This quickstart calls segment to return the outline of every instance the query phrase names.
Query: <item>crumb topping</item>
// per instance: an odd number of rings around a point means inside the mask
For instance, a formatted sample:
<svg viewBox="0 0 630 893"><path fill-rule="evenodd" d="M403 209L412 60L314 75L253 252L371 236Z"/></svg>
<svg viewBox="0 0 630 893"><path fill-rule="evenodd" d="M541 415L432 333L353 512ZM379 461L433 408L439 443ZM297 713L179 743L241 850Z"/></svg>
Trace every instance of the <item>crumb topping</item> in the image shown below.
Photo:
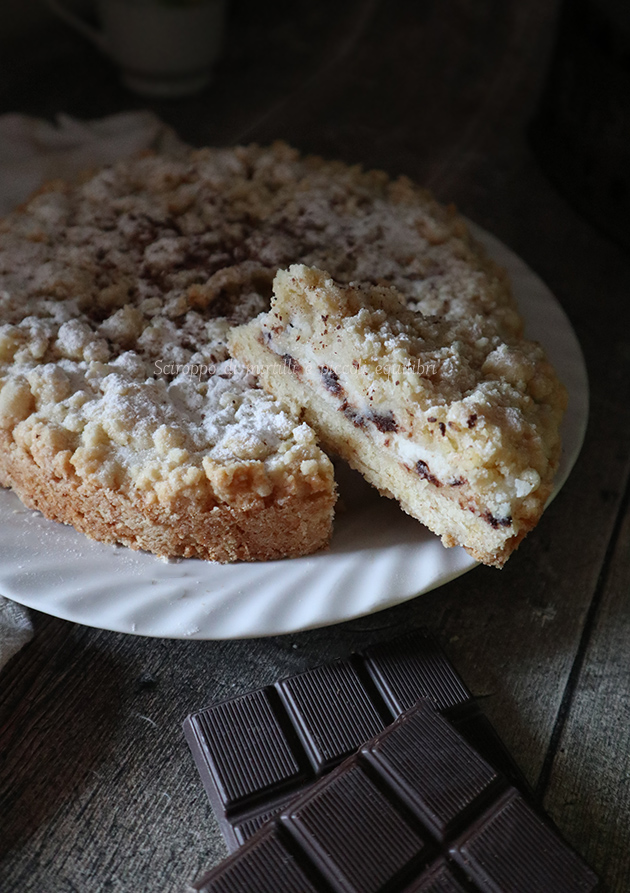
<svg viewBox="0 0 630 893"><path fill-rule="evenodd" d="M412 310L454 321L492 317L498 330L517 333L521 325L503 275L477 248L453 209L444 209L404 178L393 182L384 174L301 156L282 143L267 149L255 147L195 151L184 161L149 155L106 168L78 185L53 183L0 225L0 426L13 431L14 439L42 463L52 455L60 468L110 487L136 487L149 499L172 500L187 489L206 492L209 480L214 498L232 500L331 485L330 463L317 448L312 430L296 421L258 387L244 367L230 358L226 343L229 327L246 322L268 307L275 271L297 261L327 269L336 280L396 286ZM487 354L489 377L499 374L507 359ZM444 356L444 380L458 370L456 357ZM382 350L396 349L396 333L382 341Z"/></svg>
<svg viewBox="0 0 630 893"><path fill-rule="evenodd" d="M300 367L300 376L367 436L397 453L403 466L437 488L457 488L451 498L474 507L492 527L509 526L542 510L560 454L559 424L566 405L566 393L539 345L516 337L505 340L495 320L478 316L471 319L440 319L409 311L401 295L392 288L338 285L328 274L299 264L276 275L272 308L251 325L261 327L263 342L280 356L296 355L292 362Z"/></svg>

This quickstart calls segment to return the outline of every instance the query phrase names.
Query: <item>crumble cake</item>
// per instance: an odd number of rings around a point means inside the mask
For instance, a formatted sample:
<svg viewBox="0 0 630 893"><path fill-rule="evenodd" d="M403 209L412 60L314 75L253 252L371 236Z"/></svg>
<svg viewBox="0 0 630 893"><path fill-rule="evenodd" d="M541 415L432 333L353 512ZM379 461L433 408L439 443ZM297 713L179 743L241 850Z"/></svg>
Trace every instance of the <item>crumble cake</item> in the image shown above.
<svg viewBox="0 0 630 893"><path fill-rule="evenodd" d="M235 196L231 213L221 211L225 181L245 182L242 164L233 152L203 154L184 163L151 156L103 170L80 185L53 184L4 222L0 242L0 483L12 488L27 505L98 540L147 550L162 556L185 556L223 561L267 559L306 554L324 546L329 538L336 495L332 465L309 430L260 389L245 367L229 359L225 335L233 323L245 321L264 307L270 272L262 263L234 259L242 211Z"/></svg>
<svg viewBox="0 0 630 893"><path fill-rule="evenodd" d="M540 346L509 333L502 319L479 314L457 318L450 314L429 317L411 309L397 289L371 286L340 285L323 271L296 264L276 275L271 310L230 333L230 351L258 374L265 388L316 430L324 447L341 455L383 493L398 500L403 509L439 535L446 546L461 545L477 560L499 567L538 520L549 497L560 454L559 426L567 398Z"/></svg>
<svg viewBox="0 0 630 893"><path fill-rule="evenodd" d="M477 247L453 208L444 208L408 180L316 158L304 158L283 143L265 149L255 146L192 151L182 158L148 155L103 169L75 184L53 183L0 224L0 483L12 487L26 504L97 539L170 556L195 556L226 561L300 555L320 548L329 536L336 493L331 464L317 445L312 429L262 391L243 365L231 359L227 346L228 331L268 308L273 277L279 269L298 262L328 270L338 283L359 282L396 287L410 310L454 321L480 316L490 320L503 337L517 337L522 325L504 275Z"/></svg>

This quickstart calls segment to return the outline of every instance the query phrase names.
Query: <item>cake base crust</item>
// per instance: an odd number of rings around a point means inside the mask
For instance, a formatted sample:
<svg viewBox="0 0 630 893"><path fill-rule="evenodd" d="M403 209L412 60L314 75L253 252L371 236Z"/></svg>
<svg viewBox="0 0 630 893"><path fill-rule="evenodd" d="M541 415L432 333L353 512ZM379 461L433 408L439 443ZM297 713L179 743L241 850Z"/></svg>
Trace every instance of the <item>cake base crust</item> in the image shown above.
<svg viewBox="0 0 630 893"><path fill-rule="evenodd" d="M41 465L25 450L16 445L9 434L0 431L0 485L11 488L27 507L41 511L49 519L68 524L92 539L111 544L118 543L136 550L145 550L164 557L197 558L222 562L269 560L308 554L325 546L330 536L334 498L329 491L314 492L311 496L289 495L281 501L266 502L262 499L245 509L224 505L205 506L192 498L181 496L175 506L147 503L141 497L89 483L72 474L53 474L49 465Z"/></svg>

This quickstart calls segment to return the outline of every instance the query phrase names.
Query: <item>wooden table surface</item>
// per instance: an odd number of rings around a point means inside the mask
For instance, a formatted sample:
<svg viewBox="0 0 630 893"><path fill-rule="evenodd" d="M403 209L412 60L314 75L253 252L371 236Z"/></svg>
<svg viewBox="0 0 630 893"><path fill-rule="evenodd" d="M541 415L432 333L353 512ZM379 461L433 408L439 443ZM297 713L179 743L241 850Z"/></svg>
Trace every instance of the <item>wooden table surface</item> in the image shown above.
<svg viewBox="0 0 630 893"><path fill-rule="evenodd" d="M429 594L377 614L329 628L271 638L214 642L155 640L93 629L34 613L36 636L0 674L1 830L0 891L14 891L178 891L226 853L181 732L181 721L192 710L420 625L432 629L484 708L567 840L594 866L612 891L630 891L630 516L628 505L630 422L630 263L623 251L584 220L545 178L530 147L528 129L538 102L552 43L557 4L548 0L427 0L257 3L233 0L225 54L212 86L193 99L148 103L119 87L112 67L56 22L1 53L0 109L52 117L61 110L84 118L149 106L195 145L285 139L303 150L412 176L507 243L546 281L564 307L582 343L590 379L591 410L586 442L570 479L541 522L502 571L482 567Z"/></svg>

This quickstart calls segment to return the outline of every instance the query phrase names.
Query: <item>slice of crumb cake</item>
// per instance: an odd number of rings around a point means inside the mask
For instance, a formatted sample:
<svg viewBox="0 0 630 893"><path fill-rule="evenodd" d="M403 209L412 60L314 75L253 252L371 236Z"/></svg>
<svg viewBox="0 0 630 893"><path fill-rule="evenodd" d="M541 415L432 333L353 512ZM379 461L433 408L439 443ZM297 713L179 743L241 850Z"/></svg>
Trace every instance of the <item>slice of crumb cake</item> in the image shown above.
<svg viewBox="0 0 630 893"><path fill-rule="evenodd" d="M384 494L398 499L403 509L437 533L447 546L461 545L477 560L500 567L539 519L550 493L560 454L559 426L566 403L566 393L538 345L506 333L500 319L484 313L465 318L429 317L409 309L408 302L392 287L340 285L319 270L296 264L276 276L271 310L230 333L230 351L258 374L264 387L314 428L325 447L341 455Z"/></svg>

